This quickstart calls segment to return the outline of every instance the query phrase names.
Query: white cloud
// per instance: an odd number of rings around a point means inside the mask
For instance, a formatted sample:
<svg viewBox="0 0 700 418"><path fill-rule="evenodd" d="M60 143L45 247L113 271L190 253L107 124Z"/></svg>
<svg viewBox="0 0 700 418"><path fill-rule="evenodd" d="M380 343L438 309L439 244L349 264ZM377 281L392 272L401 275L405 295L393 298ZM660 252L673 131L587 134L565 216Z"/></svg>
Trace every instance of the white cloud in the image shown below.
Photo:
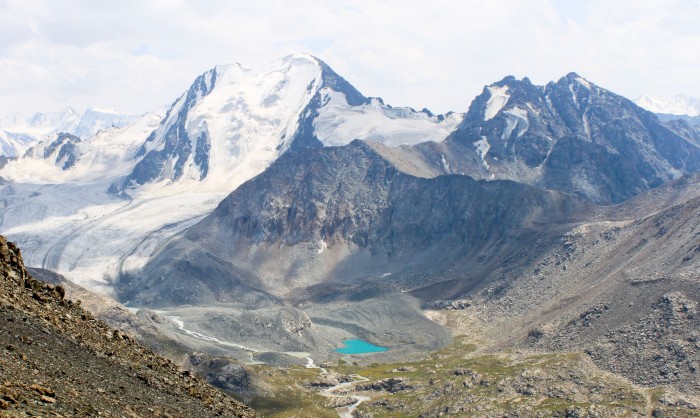
<svg viewBox="0 0 700 418"><path fill-rule="evenodd" d="M700 43L700 9L695 2L638 0L570 2L565 0L423 1L283 1L169 0L102 2L87 0L7 0L0 2L0 114L12 111L57 110L66 105L112 107L129 112L143 112L171 102L198 74L217 64L237 62L249 67L294 52L308 52L322 58L366 95L381 96L390 104L430 108L435 111L464 110L483 86L510 74L542 84L574 70L605 87L630 97L646 92L662 97L682 92L700 97L700 56L695 51Z"/></svg>

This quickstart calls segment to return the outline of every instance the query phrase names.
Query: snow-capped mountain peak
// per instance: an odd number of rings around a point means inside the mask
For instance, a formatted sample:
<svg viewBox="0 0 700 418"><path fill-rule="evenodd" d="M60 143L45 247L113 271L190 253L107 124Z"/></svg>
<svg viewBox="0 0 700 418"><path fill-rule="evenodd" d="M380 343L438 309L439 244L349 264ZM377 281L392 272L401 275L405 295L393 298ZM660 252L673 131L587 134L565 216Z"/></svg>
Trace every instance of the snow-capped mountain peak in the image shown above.
<svg viewBox="0 0 700 418"><path fill-rule="evenodd" d="M411 144L431 140L442 140L454 129L461 119L459 115L443 116L385 105L380 99L368 99L321 60L307 54L293 54L250 69L237 64L220 65L200 75L187 91L174 102L161 124L148 138L135 156L139 160L132 173L116 186L119 190L157 183L193 180L201 183L200 187L216 189L235 187L263 170L280 155L290 149L344 145L358 138L376 140L391 145Z"/></svg>
<svg viewBox="0 0 700 418"><path fill-rule="evenodd" d="M145 115L121 128L113 128L115 113L90 109L83 117L100 115L106 128L89 137L55 135L38 145L23 158L8 163L0 174L23 192L23 199L32 199L33 212L27 213L21 200L16 198L0 226L8 235L25 244L37 258L29 260L31 264L53 269L93 288L109 287L113 278L143 265L163 240L187 227L214 208L222 198L243 183L262 172L281 155L287 152L305 152L307 148L344 145L356 139L371 139L391 146L444 140L462 120L463 114L434 115L430 112L390 106L378 98L367 98L321 60L306 54L295 54L250 68L235 64L217 66L198 76L189 88L176 99L164 114Z"/></svg>
<svg viewBox="0 0 700 418"><path fill-rule="evenodd" d="M264 169L280 153L280 144L293 137L298 116L313 96L321 78L320 64L304 56L289 56L249 70L237 64L217 66L197 77L189 89L173 103L160 125L148 138L135 156L139 161L132 172L125 180L123 186L128 187L163 181L194 180L215 183L220 187L230 187L235 178L246 180Z"/></svg>
<svg viewBox="0 0 700 418"><path fill-rule="evenodd" d="M634 100L635 104L645 109L655 113L677 115L696 116L700 115L700 99L686 95L675 95L668 98L658 98L645 94L643 94Z"/></svg>
<svg viewBox="0 0 700 418"><path fill-rule="evenodd" d="M101 109L90 107L82 114L76 126L69 131L74 135L84 139L86 139L103 129L112 128L120 128L125 126L138 119L138 116L130 115L118 112L112 109Z"/></svg>

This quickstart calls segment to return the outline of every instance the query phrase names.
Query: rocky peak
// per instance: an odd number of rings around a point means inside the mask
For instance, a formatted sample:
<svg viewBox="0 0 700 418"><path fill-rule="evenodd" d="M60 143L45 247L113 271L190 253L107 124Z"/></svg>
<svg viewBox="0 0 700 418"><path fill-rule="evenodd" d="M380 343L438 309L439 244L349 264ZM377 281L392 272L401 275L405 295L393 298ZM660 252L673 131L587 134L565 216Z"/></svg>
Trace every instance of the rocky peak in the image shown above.
<svg viewBox="0 0 700 418"><path fill-rule="evenodd" d="M489 86L472 102L468 114L456 131L451 134L446 144L452 155L463 154L462 160L477 162L468 164L458 160L447 160L451 167L460 167L465 174L478 178L498 179L504 178L572 193L598 203L616 203L649 188L655 187L682 174L700 170L700 150L687 129L682 132L674 132L671 126L665 126L653 115L621 96L597 86L572 71L558 80L543 87L532 85L528 79L518 80L511 76Z"/></svg>
<svg viewBox="0 0 700 418"><path fill-rule="evenodd" d="M27 155L45 159L51 161L51 163L62 168L63 170L67 170L74 166L78 157L78 146L83 140L79 137L70 133L60 132L54 140L50 141L45 141L38 145L27 150Z"/></svg>
<svg viewBox="0 0 700 418"><path fill-rule="evenodd" d="M528 78L524 78L520 81L510 74L499 81L484 87L482 93L474 99L462 124L462 128L472 123L482 121L488 121L492 119L502 112L519 104L522 105L537 97L538 94L537 87L532 84Z"/></svg>
<svg viewBox="0 0 700 418"><path fill-rule="evenodd" d="M136 184L142 185L149 182L166 177L176 180L182 177L185 165L194 150L195 164L200 171L199 180L203 179L208 171L208 159L203 157L209 151L210 143L206 128L197 138L190 138L186 126L189 111L204 97L210 93L216 84L218 68L214 68L198 76L188 90L172 104L159 128L149 136L143 146L139 149L134 158L141 158L130 175L124 181L125 186ZM162 149L149 149L157 138L162 138Z"/></svg>
<svg viewBox="0 0 700 418"><path fill-rule="evenodd" d="M333 69L320 59L315 58L321 67L323 86L337 92L343 93L345 95L348 105L357 106L368 103L369 99L363 95L345 79L336 73Z"/></svg>
<svg viewBox="0 0 700 418"><path fill-rule="evenodd" d="M345 284L369 281L395 273L398 280L409 282L415 273L410 266L420 264L427 256L434 270L478 258L482 247L515 239L535 222L558 223L573 220L584 205L569 197L509 181L484 182L463 176L418 177L404 172L364 141L357 140L344 147L328 147L284 154L263 173L241 186L220 203L215 211L166 245L138 274L121 281L124 298L166 305L184 298L160 287L166 285L176 288L182 286L210 289L202 296L229 297L250 288L280 297L289 291L309 292L325 281L342 277ZM497 260L496 253L507 252L506 245L491 246L489 259Z"/></svg>

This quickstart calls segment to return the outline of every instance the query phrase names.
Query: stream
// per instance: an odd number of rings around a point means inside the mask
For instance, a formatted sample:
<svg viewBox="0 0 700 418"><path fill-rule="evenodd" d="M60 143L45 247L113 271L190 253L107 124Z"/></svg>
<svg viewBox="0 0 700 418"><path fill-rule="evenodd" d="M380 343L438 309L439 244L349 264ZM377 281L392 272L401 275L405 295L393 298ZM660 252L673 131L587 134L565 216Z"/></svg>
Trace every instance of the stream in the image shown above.
<svg viewBox="0 0 700 418"><path fill-rule="evenodd" d="M174 323L178 328L180 330L189 335L202 340L214 342L219 344L242 349L247 351L254 352L258 352L258 350L244 346L239 344L222 341L214 337L209 336L193 331L184 328L184 322L180 320L178 316L163 316L167 319Z"/></svg>
<svg viewBox="0 0 700 418"><path fill-rule="evenodd" d="M355 403L335 409L340 418L353 418L352 414L358 407L361 403L370 400L370 397L350 394L344 395L338 395L333 393L349 387L358 382L369 381L369 379L360 375L354 374L350 376L355 380L348 382L344 382L325 389L320 392L321 395L331 398L349 397L355 399ZM220 344L238 348L248 351L252 353L258 352L258 350L246 347L239 344L222 341L214 337L209 336L184 328L184 322L177 316L163 316L172 322L183 332L195 338ZM307 356L305 358L307 362L305 366L307 368L319 369L320 374L328 374L326 369L315 364L312 358Z"/></svg>
<svg viewBox="0 0 700 418"><path fill-rule="evenodd" d="M362 402L370 400L370 397L366 396L350 394L346 395L335 395L334 392L349 387L358 382L370 381L368 378L355 374L350 376L357 379L349 382L339 383L339 384L326 389L321 392L322 396L333 397L349 397L355 399L356 402L350 405L335 409L340 418L353 418L353 413Z"/></svg>

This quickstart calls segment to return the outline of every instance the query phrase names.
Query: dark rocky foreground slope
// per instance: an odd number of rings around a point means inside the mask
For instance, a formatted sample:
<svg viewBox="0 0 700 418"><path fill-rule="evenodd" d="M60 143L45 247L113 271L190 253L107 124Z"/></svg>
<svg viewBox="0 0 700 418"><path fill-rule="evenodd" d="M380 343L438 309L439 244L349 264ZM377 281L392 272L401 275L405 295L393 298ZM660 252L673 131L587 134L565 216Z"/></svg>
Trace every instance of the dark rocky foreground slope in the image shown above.
<svg viewBox="0 0 700 418"><path fill-rule="evenodd" d="M174 364L136 343L129 336L109 327L81 308L79 303L64 299L63 287L46 284L29 276L23 264L20 249L0 236L0 350L0 414L4 416L98 416L188 416L195 417L228 416L252 417L258 414L246 406L224 395L188 373L180 371Z"/></svg>

